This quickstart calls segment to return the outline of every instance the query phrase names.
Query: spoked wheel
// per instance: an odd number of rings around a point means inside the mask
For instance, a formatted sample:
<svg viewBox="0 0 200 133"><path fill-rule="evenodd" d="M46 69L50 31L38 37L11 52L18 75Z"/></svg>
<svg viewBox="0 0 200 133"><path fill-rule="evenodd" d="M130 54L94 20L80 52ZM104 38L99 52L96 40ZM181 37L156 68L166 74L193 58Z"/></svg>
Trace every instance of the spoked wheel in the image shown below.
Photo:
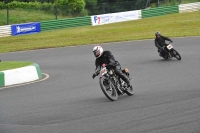
<svg viewBox="0 0 200 133"><path fill-rule="evenodd" d="M179 53L175 50L172 51L174 57L178 60L181 60L181 57Z"/></svg>
<svg viewBox="0 0 200 133"><path fill-rule="evenodd" d="M112 101L116 101L118 98L118 94L113 83L111 81L107 81L109 80L105 77L100 77L99 82L101 88L103 92L108 99Z"/></svg>

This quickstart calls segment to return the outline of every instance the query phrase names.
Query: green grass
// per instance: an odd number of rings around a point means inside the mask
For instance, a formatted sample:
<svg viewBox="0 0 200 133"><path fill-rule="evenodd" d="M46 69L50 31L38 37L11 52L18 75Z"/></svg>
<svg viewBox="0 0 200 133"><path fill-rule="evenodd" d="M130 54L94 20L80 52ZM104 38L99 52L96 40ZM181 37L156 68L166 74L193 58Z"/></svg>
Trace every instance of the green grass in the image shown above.
<svg viewBox="0 0 200 133"><path fill-rule="evenodd" d="M155 31L160 31L164 35L170 37L175 37L196 36L200 36L200 10L195 12L185 13L180 13L151 18L147 18L139 20L111 24L98 26L90 26L78 28L74 28L42 32L38 34L24 35L12 37L6 37L0 38L0 53L15 51L21 51L28 50L49 48L62 47L76 45L96 44L101 43L114 42L134 40L149 39L153 39Z"/></svg>
<svg viewBox="0 0 200 133"><path fill-rule="evenodd" d="M10 9L9 12L9 24L23 23L32 22L38 22L46 20L52 20L56 19L56 16L52 14L44 13L46 12L38 10L24 9L26 10L22 9ZM0 25L7 25L7 10L5 9L1 10L0 11ZM59 19L63 18L67 18L66 17L59 15L58 17Z"/></svg>
<svg viewBox="0 0 200 133"><path fill-rule="evenodd" d="M33 62L29 62L15 61L8 61L4 62L0 62L0 71L13 69L23 67L28 66L33 64Z"/></svg>
<svg viewBox="0 0 200 133"><path fill-rule="evenodd" d="M180 0L172 0L168 1L160 1L160 5L158 6L166 6L179 5L179 4ZM181 3L180 4L185 4L189 3L200 2L200 0L181 0ZM153 3L151 7L156 7L157 3L154 3L154 5Z"/></svg>

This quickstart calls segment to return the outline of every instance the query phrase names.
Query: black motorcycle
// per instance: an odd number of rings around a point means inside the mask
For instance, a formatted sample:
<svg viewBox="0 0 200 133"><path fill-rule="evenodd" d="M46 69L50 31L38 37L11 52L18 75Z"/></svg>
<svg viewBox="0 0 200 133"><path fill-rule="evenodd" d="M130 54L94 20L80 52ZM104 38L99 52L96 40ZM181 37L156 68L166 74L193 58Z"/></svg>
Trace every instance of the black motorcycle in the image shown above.
<svg viewBox="0 0 200 133"><path fill-rule="evenodd" d="M170 59L174 57L175 58L178 60L181 60L181 56L180 55L173 47L171 43L169 44L167 44L167 45L163 47L163 51L164 55L159 55L165 59Z"/></svg>
<svg viewBox="0 0 200 133"><path fill-rule="evenodd" d="M126 82L123 81L119 76L115 74L114 70L113 70L106 66L106 64L103 64L101 67L100 73L99 76L99 83L102 90L105 95L108 99L112 101L116 101L117 100L119 95L123 95L125 93L130 96L132 96L134 94L132 85L128 87ZM130 78L129 77L129 73L128 69L123 69L122 72L126 74L128 77L130 81L132 79Z"/></svg>

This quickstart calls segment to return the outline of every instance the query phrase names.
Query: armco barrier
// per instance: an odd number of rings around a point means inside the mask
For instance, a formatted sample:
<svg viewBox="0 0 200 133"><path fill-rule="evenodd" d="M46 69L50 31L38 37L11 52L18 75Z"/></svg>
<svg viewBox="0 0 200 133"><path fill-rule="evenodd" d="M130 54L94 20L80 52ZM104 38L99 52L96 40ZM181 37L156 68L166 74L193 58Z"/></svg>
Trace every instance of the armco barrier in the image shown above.
<svg viewBox="0 0 200 133"><path fill-rule="evenodd" d="M0 37L2 37L11 36L12 32L11 34L11 25L7 25L3 26L0 26Z"/></svg>
<svg viewBox="0 0 200 133"><path fill-rule="evenodd" d="M139 19L144 18L158 16L175 13L184 12L195 11L200 10L200 2L195 2L197 3L181 4L181 5L161 7L153 8L148 9L138 10L138 17ZM83 17L71 18L55 20L43 21L40 23L41 29L41 31L45 31L58 29L76 27L83 26L87 26L92 25L90 16L85 16L87 17ZM11 29L11 25L8 25L4 26L0 26L0 37L9 36L13 35L12 34Z"/></svg>
<svg viewBox="0 0 200 133"><path fill-rule="evenodd" d="M80 17L74 18L62 19L56 20L42 21L41 24L41 31L53 30L57 29L68 28L74 27L85 26L91 25L91 23L90 16L85 16L87 17Z"/></svg>
<svg viewBox="0 0 200 133"><path fill-rule="evenodd" d="M160 7L147 9L143 9L142 12L142 18L145 18L158 16L167 15L165 14L179 13L179 9L178 5L174 5L176 6L172 6Z"/></svg>
<svg viewBox="0 0 200 133"><path fill-rule="evenodd" d="M183 4L179 5L179 11L180 13L187 12L191 12L200 10L200 2L194 2L196 3Z"/></svg>

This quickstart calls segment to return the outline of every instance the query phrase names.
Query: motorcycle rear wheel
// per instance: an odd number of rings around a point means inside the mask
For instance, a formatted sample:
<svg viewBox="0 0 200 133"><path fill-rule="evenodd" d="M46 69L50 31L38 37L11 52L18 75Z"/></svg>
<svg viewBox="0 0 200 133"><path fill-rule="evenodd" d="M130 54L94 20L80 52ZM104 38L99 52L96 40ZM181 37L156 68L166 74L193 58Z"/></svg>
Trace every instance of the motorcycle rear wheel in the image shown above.
<svg viewBox="0 0 200 133"><path fill-rule="evenodd" d="M118 94L113 83L110 81L109 82L107 78L103 76L104 77L100 77L99 80L99 82L101 89L106 97L110 100L112 101L116 101L118 98ZM110 85L107 83L110 82Z"/></svg>
<svg viewBox="0 0 200 133"><path fill-rule="evenodd" d="M128 96L132 96L134 93L132 84L131 86L127 88L128 89L124 91Z"/></svg>
<svg viewBox="0 0 200 133"><path fill-rule="evenodd" d="M165 59L169 59L170 58L166 55L169 53L165 52L163 53L165 54L161 56Z"/></svg>

